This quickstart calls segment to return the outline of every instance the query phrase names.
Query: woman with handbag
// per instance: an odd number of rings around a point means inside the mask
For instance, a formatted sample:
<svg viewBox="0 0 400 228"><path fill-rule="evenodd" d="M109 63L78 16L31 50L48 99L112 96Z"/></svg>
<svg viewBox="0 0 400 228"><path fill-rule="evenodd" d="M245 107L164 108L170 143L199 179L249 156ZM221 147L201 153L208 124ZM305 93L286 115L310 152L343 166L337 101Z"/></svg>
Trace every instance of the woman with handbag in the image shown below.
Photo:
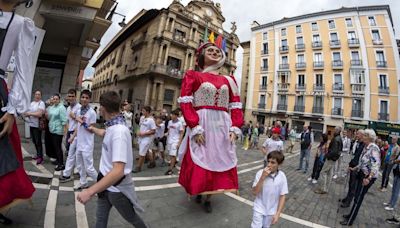
<svg viewBox="0 0 400 228"><path fill-rule="evenodd" d="M24 115L29 118L29 122L30 130L31 137L36 149L37 154L34 158L37 162L38 165L44 162L43 158L42 137L42 127L40 123L40 119L43 115L45 111L45 104L41 99L42 94L40 90L36 90L34 94L34 100L31 102L29 110Z"/></svg>
<svg viewBox="0 0 400 228"><path fill-rule="evenodd" d="M35 27L33 21L29 19L15 14L15 7L21 2L18 0L0 0L0 146L1 150L0 169L0 213L10 208L19 202L29 200L35 190L31 181L24 170L20 138L15 121L15 116L19 113L25 113L29 107L33 77L32 57L35 39ZM5 71L13 53L15 58L16 68L14 72L12 85L9 91L5 78ZM1 215L0 222L8 222Z"/></svg>

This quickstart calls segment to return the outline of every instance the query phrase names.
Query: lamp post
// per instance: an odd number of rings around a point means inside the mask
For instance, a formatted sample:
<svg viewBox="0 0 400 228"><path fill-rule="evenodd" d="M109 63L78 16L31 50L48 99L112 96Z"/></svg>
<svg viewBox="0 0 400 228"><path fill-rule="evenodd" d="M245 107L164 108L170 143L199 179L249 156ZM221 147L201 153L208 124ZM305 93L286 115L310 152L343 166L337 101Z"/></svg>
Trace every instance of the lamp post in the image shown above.
<svg viewBox="0 0 400 228"><path fill-rule="evenodd" d="M107 18L107 20L113 21L112 20L112 19L115 14L123 17L122 21L118 23L119 26L124 27L127 25L125 21L126 20L126 16L120 13L116 12L116 9L118 5L118 2L114 0L111 0L116 3L110 12L110 13Z"/></svg>

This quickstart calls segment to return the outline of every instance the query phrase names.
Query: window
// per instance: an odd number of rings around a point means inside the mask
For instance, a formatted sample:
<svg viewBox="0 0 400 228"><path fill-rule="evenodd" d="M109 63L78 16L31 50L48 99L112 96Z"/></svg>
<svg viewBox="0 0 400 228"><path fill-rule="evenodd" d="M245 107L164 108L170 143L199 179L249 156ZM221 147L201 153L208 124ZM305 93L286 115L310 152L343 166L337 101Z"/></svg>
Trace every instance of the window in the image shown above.
<svg viewBox="0 0 400 228"><path fill-rule="evenodd" d="M314 61L317 62L322 62L323 61L322 57L322 53L314 53Z"/></svg>
<svg viewBox="0 0 400 228"><path fill-rule="evenodd" d="M330 33L331 41L337 41L338 40L338 36L336 32L332 33Z"/></svg>
<svg viewBox="0 0 400 228"><path fill-rule="evenodd" d="M164 96L164 101L171 102L173 102L174 98L175 91L170 89L165 89Z"/></svg>
<svg viewBox="0 0 400 228"><path fill-rule="evenodd" d="M314 36L313 34L313 42L317 42L320 41L320 37L319 34L315 34Z"/></svg>
<svg viewBox="0 0 400 228"><path fill-rule="evenodd" d="M286 28L282 28L281 31L281 36L286 36Z"/></svg>
<svg viewBox="0 0 400 228"><path fill-rule="evenodd" d="M329 28L330 29L335 29L335 21L333 20L328 20Z"/></svg>
<svg viewBox="0 0 400 228"><path fill-rule="evenodd" d="M119 58L118 56L117 66L121 66L122 64L124 54L125 50L125 43L121 48L119 52Z"/></svg>
<svg viewBox="0 0 400 228"><path fill-rule="evenodd" d="M267 76L264 76L262 77L261 86L266 87L267 86L268 78Z"/></svg>
<svg viewBox="0 0 400 228"><path fill-rule="evenodd" d="M281 59L282 62L280 63L284 64L288 64L288 56L282 56Z"/></svg>
<svg viewBox="0 0 400 228"><path fill-rule="evenodd" d="M372 36L373 40L378 41L382 38L380 38L379 30L372 30Z"/></svg>
<svg viewBox="0 0 400 228"><path fill-rule="evenodd" d="M389 113L388 112L388 101L382 101L384 100L380 101L380 113L385 114Z"/></svg>
<svg viewBox="0 0 400 228"><path fill-rule="evenodd" d="M263 59L263 67L264 69L268 69L268 59Z"/></svg>
<svg viewBox="0 0 400 228"><path fill-rule="evenodd" d="M181 60L170 56L168 56L167 62L167 66L168 66L172 69L176 69L180 70L181 68Z"/></svg>
<svg viewBox="0 0 400 228"><path fill-rule="evenodd" d="M345 20L347 28L348 27L353 27L352 20L351 18L346 18Z"/></svg>
<svg viewBox="0 0 400 228"><path fill-rule="evenodd" d="M360 60L359 53L358 51L352 51L351 54L351 60Z"/></svg>
<svg viewBox="0 0 400 228"><path fill-rule="evenodd" d="M267 40L268 38L268 34L269 33L265 32L263 34L263 40Z"/></svg>
<svg viewBox="0 0 400 228"><path fill-rule="evenodd" d="M304 63L305 61L305 59L304 54L301 54L297 55L297 62L300 63Z"/></svg>
<svg viewBox="0 0 400 228"><path fill-rule="evenodd" d="M333 52L333 61L341 61L341 56L340 52Z"/></svg>
<svg viewBox="0 0 400 228"><path fill-rule="evenodd" d="M268 43L263 43L263 52L265 55L268 51Z"/></svg>
<svg viewBox="0 0 400 228"><path fill-rule="evenodd" d="M382 62L385 61L385 59L384 52L382 51L376 51L377 62L378 61Z"/></svg>
<svg viewBox="0 0 400 228"><path fill-rule="evenodd" d="M174 39L176 39L180 40L185 38L186 36L185 32L184 32L180 30L177 29L175 30Z"/></svg>
<svg viewBox="0 0 400 228"><path fill-rule="evenodd" d="M302 29L301 25L296 25L296 33L302 33Z"/></svg>
<svg viewBox="0 0 400 228"><path fill-rule="evenodd" d="M282 47L287 47L288 46L287 41L287 39L282 39L284 40L281 40Z"/></svg>
<svg viewBox="0 0 400 228"><path fill-rule="evenodd" d="M388 87L387 82L387 76L385 75L379 75L379 86L382 88L386 88Z"/></svg>
<svg viewBox="0 0 400 228"><path fill-rule="evenodd" d="M305 76L303 75L298 75L298 85L304 85L305 83Z"/></svg>
<svg viewBox="0 0 400 228"><path fill-rule="evenodd" d="M265 104L265 100L266 96L264 94L260 95L259 105L260 104Z"/></svg>
<svg viewBox="0 0 400 228"><path fill-rule="evenodd" d="M281 95L279 96L279 100L278 104L282 105L286 105L287 103L287 96L285 95Z"/></svg>
<svg viewBox="0 0 400 228"><path fill-rule="evenodd" d="M333 106L334 104L334 109L337 110L342 108L342 98L334 98L334 102ZM339 114L341 113L336 113Z"/></svg>
<svg viewBox="0 0 400 228"><path fill-rule="evenodd" d="M315 96L314 99L314 107L321 108L325 107L323 105L323 96Z"/></svg>
<svg viewBox="0 0 400 228"><path fill-rule="evenodd" d="M353 106L352 104L353 111L360 112L361 112L362 108L362 100L360 99L353 99Z"/></svg>
<svg viewBox="0 0 400 228"><path fill-rule="evenodd" d="M301 96L297 96L296 99L296 104L297 106L301 106L301 107L305 106L304 100L305 100L303 95Z"/></svg>
<svg viewBox="0 0 400 228"><path fill-rule="evenodd" d="M127 97L128 103L132 103L133 93L133 89L129 89L128 94L128 99Z"/></svg>
<svg viewBox="0 0 400 228"><path fill-rule="evenodd" d="M316 85L322 86L323 84L323 75L321 74L316 74Z"/></svg>
<svg viewBox="0 0 400 228"><path fill-rule="evenodd" d="M368 19L369 25L372 26L376 26L376 22L374 16L369 16Z"/></svg>
<svg viewBox="0 0 400 228"><path fill-rule="evenodd" d="M340 74L334 74L334 84L342 84L342 75Z"/></svg>
<svg viewBox="0 0 400 228"><path fill-rule="evenodd" d="M356 39L356 36L355 31L349 31L347 35L348 35L348 39L352 40Z"/></svg>
<svg viewBox="0 0 400 228"><path fill-rule="evenodd" d="M313 22L311 23L312 31L317 31L318 29L318 27L317 22Z"/></svg>
<svg viewBox="0 0 400 228"><path fill-rule="evenodd" d="M298 37L296 39L297 44L304 44L304 40L302 36Z"/></svg>

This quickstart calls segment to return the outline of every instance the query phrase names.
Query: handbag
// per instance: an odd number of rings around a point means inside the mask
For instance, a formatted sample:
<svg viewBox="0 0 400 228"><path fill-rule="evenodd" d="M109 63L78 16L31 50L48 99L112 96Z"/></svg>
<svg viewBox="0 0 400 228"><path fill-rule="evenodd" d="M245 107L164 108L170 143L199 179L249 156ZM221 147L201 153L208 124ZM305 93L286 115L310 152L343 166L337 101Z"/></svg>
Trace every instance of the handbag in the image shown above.
<svg viewBox="0 0 400 228"><path fill-rule="evenodd" d="M42 117L39 118L39 129L43 131L46 130L48 124L47 120L45 116L45 114L43 114Z"/></svg>

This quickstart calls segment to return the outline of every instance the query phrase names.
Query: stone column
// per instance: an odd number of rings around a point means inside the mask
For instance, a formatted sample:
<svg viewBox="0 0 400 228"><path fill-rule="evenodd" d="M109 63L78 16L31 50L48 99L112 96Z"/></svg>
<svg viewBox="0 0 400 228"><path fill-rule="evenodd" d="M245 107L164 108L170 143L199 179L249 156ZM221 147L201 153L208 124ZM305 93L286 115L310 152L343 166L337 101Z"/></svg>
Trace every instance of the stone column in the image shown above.
<svg viewBox="0 0 400 228"><path fill-rule="evenodd" d="M162 29L164 24L167 22L165 22L166 18L166 16L164 13L161 17L159 26L157 35L160 36L162 35L163 29Z"/></svg>
<svg viewBox="0 0 400 228"><path fill-rule="evenodd" d="M168 27L170 19L169 17L165 18L167 19L165 25L165 30L168 30Z"/></svg>
<svg viewBox="0 0 400 228"><path fill-rule="evenodd" d="M167 65L168 55L170 46L168 43L166 50L164 60L164 65L166 66Z"/></svg>
<svg viewBox="0 0 400 228"><path fill-rule="evenodd" d="M175 19L172 21L171 28L170 32L173 32L174 31Z"/></svg>
<svg viewBox="0 0 400 228"><path fill-rule="evenodd" d="M160 84L158 91L158 97L157 108L155 109L160 110L163 108L164 94L164 82L162 81L159 82Z"/></svg>
<svg viewBox="0 0 400 228"><path fill-rule="evenodd" d="M156 104L156 94L157 86L157 82L153 82L152 89L151 104L149 104L153 107L151 108L155 108Z"/></svg>
<svg viewBox="0 0 400 228"><path fill-rule="evenodd" d="M162 63L162 59L163 49L164 44L160 44L159 52L158 57L157 63L161 64Z"/></svg>

